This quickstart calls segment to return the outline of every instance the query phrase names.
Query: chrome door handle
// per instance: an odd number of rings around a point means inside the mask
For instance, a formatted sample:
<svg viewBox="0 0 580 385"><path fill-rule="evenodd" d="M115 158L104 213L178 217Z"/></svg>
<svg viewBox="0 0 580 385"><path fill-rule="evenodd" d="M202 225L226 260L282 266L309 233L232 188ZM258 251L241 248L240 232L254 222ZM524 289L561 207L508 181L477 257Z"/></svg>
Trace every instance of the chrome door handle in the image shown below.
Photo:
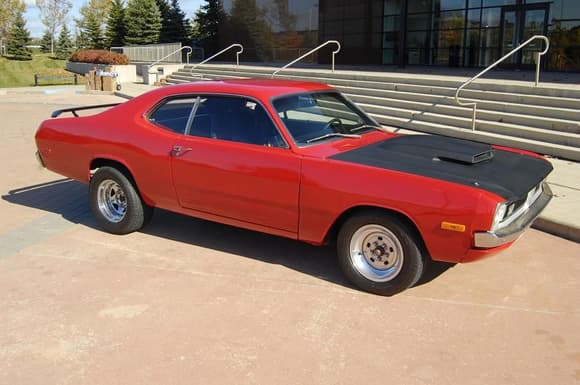
<svg viewBox="0 0 580 385"><path fill-rule="evenodd" d="M175 157L178 157L192 150L193 149L189 147L175 146L174 146L171 152L171 155Z"/></svg>

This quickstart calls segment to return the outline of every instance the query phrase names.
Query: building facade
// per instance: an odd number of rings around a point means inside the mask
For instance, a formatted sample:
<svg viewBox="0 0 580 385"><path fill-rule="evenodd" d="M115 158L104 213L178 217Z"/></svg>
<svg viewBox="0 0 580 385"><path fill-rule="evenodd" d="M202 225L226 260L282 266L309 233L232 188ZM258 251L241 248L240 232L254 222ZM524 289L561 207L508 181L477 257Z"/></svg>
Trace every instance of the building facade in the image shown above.
<svg viewBox="0 0 580 385"><path fill-rule="evenodd" d="M256 60L269 61L282 61L293 58L327 40L339 40L343 47L336 61L343 64L370 65L469 67L486 67L534 34L548 35L550 42L550 49L544 62L547 70L580 72L580 0L356 0L223 0L224 10L229 21L220 33L224 43L245 40L250 55ZM509 59L504 66L510 68L531 68L534 64L534 52L542 49L542 42L538 40ZM314 60L323 63L328 61L330 56L322 52Z"/></svg>

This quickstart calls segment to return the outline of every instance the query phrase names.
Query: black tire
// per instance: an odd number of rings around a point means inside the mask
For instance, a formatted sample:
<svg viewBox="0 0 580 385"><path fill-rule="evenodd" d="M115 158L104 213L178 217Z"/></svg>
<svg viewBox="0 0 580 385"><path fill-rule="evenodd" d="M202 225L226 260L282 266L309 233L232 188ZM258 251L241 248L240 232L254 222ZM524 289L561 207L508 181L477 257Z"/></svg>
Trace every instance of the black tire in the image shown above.
<svg viewBox="0 0 580 385"><path fill-rule="evenodd" d="M422 247L414 230L396 217L379 212L367 212L348 218L339 231L337 242L337 253L340 267L348 279L356 286L362 290L381 295L390 296L401 292L417 283L424 271L426 259L421 253Z"/></svg>
<svg viewBox="0 0 580 385"><path fill-rule="evenodd" d="M136 188L128 177L118 170L112 167L100 167L91 179L89 187L89 205L94 216L99 225L108 232L115 234L126 234L138 230L148 223L151 218L153 212L153 208L145 204L138 193Z"/></svg>

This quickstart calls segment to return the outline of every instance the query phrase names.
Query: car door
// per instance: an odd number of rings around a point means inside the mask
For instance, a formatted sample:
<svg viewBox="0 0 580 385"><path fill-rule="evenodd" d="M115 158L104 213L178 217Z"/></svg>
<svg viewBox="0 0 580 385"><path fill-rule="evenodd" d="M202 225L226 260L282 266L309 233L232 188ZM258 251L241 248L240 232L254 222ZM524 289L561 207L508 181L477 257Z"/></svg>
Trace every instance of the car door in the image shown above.
<svg viewBox="0 0 580 385"><path fill-rule="evenodd" d="M186 134L178 138L172 152L172 162L173 182L180 205L186 208L248 223L297 234L299 188L300 158L289 150L273 122L261 104L249 98L213 95L198 96Z"/></svg>

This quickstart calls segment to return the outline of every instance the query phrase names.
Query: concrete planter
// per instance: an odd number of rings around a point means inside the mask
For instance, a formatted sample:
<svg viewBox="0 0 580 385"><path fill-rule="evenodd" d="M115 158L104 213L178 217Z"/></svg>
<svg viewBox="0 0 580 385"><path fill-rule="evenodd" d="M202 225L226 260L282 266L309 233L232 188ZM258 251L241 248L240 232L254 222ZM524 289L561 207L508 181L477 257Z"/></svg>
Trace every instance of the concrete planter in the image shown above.
<svg viewBox="0 0 580 385"><path fill-rule="evenodd" d="M117 83L133 83L137 82L137 73L136 66L131 64L127 65L107 65L90 63L70 62L66 62L66 69L67 71L83 75L83 76L96 67L99 70L105 70L105 67L112 67L112 72L116 72L119 75L117 79Z"/></svg>

